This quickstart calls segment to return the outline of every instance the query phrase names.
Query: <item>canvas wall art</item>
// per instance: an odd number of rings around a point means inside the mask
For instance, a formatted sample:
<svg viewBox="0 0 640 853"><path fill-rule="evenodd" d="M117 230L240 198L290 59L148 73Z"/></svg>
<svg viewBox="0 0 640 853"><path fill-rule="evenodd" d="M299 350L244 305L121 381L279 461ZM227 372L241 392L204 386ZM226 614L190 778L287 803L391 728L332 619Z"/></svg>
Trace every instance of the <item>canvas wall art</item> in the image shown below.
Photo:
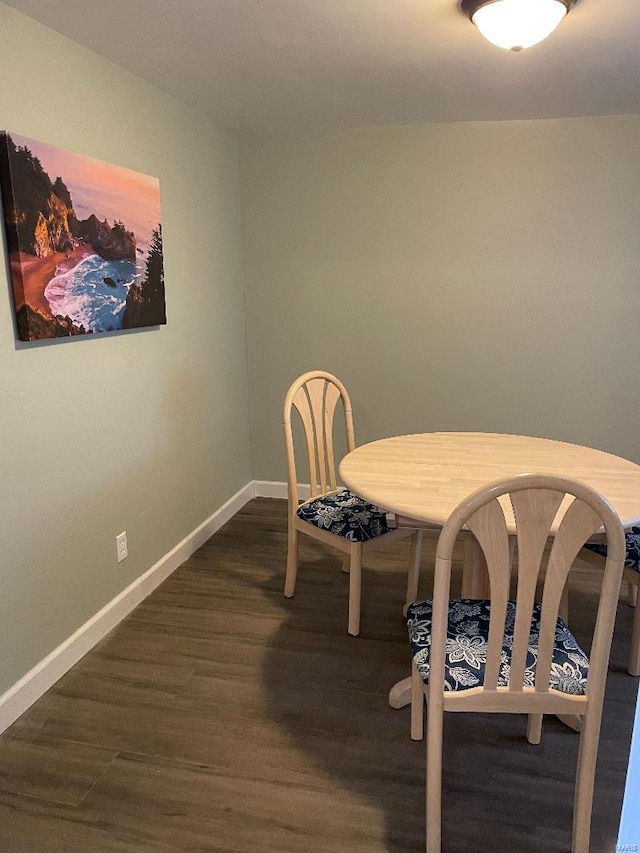
<svg viewBox="0 0 640 853"><path fill-rule="evenodd" d="M0 181L4 222L18 334L22 341L100 333L166 324L166 320L159 182L156 178L116 165L73 153L7 131L0 133Z"/></svg>

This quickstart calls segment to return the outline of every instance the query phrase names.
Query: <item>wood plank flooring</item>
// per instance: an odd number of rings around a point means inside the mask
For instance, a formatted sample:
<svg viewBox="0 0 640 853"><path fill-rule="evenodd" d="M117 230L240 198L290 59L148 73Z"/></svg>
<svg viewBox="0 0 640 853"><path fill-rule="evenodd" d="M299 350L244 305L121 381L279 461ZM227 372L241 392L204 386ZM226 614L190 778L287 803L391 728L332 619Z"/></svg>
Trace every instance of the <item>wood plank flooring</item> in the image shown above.
<svg viewBox="0 0 640 853"><path fill-rule="evenodd" d="M394 711L386 704L388 687L408 672L408 645L402 616L408 541L372 554L363 573L362 633L358 639L346 635L348 576L340 571L340 556L303 536L298 586L293 600L282 598L286 544L286 505L282 500L256 499L241 511L0 738L0 849L5 853L247 853L405 853L424 850L424 746L409 739L409 710ZM549 853L569 850L577 736L553 719L545 721L542 744L533 747L524 740L525 717L450 713L445 725L444 852ZM591 853L609 853L615 846L638 682L625 673L633 610L620 602L602 732ZM571 622L578 635L593 620L595 568L578 567L571 598ZM424 594L430 590L431 544L427 543L424 564Z"/></svg>

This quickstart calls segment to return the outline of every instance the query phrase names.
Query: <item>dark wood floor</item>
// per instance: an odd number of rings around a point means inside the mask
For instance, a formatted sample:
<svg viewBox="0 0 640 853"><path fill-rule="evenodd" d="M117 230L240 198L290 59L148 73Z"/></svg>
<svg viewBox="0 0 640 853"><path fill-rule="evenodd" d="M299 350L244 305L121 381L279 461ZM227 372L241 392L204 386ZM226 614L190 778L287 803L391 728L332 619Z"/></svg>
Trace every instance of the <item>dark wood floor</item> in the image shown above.
<svg viewBox="0 0 640 853"><path fill-rule="evenodd" d="M280 500L253 500L0 738L0 849L5 853L183 853L406 853L424 850L424 746L410 740L408 709L393 711L385 698L390 685L408 672L408 647L401 613L408 546L406 540L371 556L364 573L362 634L356 639L346 634L348 581L334 552L306 539L295 599L282 598L285 546L286 504ZM445 733L444 852L538 853L569 850L577 736L553 719L545 721L542 745L530 746L524 738L525 718L519 716L447 714ZM614 851L638 682L624 673L633 610L620 604L601 740L591 850L595 853ZM594 615L590 580L595 568L577 571L570 618L578 636Z"/></svg>

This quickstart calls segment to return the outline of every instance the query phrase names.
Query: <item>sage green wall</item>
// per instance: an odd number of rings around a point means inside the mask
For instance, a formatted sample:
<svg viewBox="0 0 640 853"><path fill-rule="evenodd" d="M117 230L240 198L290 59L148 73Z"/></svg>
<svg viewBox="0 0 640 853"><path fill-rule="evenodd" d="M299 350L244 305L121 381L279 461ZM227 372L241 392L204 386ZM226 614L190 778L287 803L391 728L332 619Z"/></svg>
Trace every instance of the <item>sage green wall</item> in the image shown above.
<svg viewBox="0 0 640 853"><path fill-rule="evenodd" d="M301 372L318 367L337 373L353 396L358 443L393 434L434 430L470 430L516 432L584 443L640 461L640 116L430 125L242 139L240 161L253 469L257 479L285 480L280 407L289 382Z"/></svg>
<svg viewBox="0 0 640 853"><path fill-rule="evenodd" d="M159 177L161 191L168 326L157 329L38 345L16 344L7 283L0 303L0 468L1 496L0 694L250 481L244 313L241 274L236 138L211 126L205 118L97 56L0 3L0 55L2 128ZM130 558L117 565L114 537L125 528L128 534Z"/></svg>

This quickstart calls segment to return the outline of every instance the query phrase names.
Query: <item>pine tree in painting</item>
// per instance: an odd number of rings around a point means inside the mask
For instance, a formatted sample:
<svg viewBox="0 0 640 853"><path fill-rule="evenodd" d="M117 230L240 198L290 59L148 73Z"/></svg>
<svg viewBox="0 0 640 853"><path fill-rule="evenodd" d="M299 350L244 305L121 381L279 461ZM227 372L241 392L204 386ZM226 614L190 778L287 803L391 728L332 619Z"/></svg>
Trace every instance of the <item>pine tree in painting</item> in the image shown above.
<svg viewBox="0 0 640 853"><path fill-rule="evenodd" d="M161 224L153 232L149 252L146 263L146 272L144 281L139 285L132 285L129 289L123 321L123 329L166 324L166 315L164 293L164 280L162 238Z"/></svg>

